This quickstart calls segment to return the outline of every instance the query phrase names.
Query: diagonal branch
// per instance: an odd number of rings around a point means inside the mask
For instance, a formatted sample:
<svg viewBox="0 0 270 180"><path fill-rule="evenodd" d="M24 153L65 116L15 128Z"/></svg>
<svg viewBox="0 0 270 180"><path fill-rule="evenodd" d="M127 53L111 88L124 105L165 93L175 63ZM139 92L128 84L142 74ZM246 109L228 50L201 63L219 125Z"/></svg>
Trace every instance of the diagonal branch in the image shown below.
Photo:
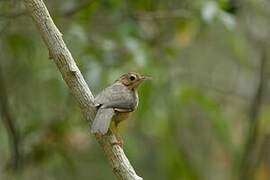
<svg viewBox="0 0 270 180"><path fill-rule="evenodd" d="M94 98L89 88L76 64L70 52L66 46L62 37L62 35L55 25L45 5L42 0L24 0L25 5L33 19L49 51L49 56L53 59L70 90L70 91L78 103L82 111L84 118L88 120L91 125L95 116L96 110L93 103ZM108 135L101 137L95 137L103 149L112 167L113 171L119 180L142 180L142 178L137 175L123 151L121 147L113 145L112 146L112 142L115 142L115 136L108 132Z"/></svg>

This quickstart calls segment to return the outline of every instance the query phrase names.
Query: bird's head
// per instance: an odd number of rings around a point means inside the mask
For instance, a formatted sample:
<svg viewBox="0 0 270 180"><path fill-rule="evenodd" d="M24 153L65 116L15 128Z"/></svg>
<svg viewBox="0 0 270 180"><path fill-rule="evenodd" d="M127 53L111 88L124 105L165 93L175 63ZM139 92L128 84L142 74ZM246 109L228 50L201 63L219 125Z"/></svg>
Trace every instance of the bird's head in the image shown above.
<svg viewBox="0 0 270 180"><path fill-rule="evenodd" d="M118 81L119 81L130 89L136 90L139 86L144 80L148 80L152 78L143 75L139 75L141 74L134 72L130 72L128 73L127 73L121 76Z"/></svg>

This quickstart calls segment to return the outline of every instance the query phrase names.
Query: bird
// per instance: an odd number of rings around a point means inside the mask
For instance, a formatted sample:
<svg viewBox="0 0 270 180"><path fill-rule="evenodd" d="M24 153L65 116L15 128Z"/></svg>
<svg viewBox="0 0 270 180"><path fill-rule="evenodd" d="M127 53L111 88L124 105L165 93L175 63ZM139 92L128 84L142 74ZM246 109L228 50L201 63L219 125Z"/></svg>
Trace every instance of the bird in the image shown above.
<svg viewBox="0 0 270 180"><path fill-rule="evenodd" d="M141 84L146 80L151 79L151 78L140 74L135 72L129 72L124 74L112 84L100 92L94 99L94 103L97 109L97 112L91 128L91 133L101 135L106 135L113 121L115 129L115 133L117 142L112 143L118 145L123 146L123 141L121 137L118 132L118 124L124 120L128 119L129 115L138 108L139 100L138 93L138 89Z"/></svg>

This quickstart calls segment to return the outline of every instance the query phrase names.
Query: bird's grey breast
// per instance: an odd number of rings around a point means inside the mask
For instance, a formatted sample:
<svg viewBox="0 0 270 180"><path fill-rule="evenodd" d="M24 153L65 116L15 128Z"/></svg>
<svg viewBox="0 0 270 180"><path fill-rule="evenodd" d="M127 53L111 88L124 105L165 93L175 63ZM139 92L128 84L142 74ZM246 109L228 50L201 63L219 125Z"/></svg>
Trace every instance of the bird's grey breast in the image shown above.
<svg viewBox="0 0 270 180"><path fill-rule="evenodd" d="M138 97L137 93L132 90L128 89L126 86L119 82L116 82L102 91L95 99L95 104L98 106L103 105L101 106L107 108L105 107L115 108L132 111L136 109L138 105Z"/></svg>

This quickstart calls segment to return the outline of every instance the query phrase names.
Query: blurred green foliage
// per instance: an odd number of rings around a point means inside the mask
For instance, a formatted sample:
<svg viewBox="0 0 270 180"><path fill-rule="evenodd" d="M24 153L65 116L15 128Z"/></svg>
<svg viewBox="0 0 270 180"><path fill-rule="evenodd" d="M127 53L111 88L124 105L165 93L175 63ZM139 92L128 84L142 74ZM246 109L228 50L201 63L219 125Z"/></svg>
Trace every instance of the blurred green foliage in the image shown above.
<svg viewBox="0 0 270 180"><path fill-rule="evenodd" d="M166 1L142 0L133 1L111 0L91 1L61 0L56 1L46 0L45 2L56 24L62 33L66 43L91 89L95 95L125 72L136 71L153 77L153 81L143 84L140 90L140 107L127 122L123 122L121 128L125 141L124 148L126 153L138 174L146 179L197 180L217 180L237 179L242 172L240 166L250 122L249 112L257 90L262 50L269 48L269 33L270 3L266 0L254 1L226 0L212 1L204 0L188 1L170 0ZM4 79L0 84L7 92L8 106L20 137L20 168L14 172L10 166L12 158L12 147L5 123L0 123L0 179L18 179L22 180L37 179L43 180L56 179L85 179L102 180L115 178L101 149L90 134L88 123L84 121L77 105L68 90L52 60L48 60L48 52L32 20L28 17L22 2L17 0L9 1L5 0L0 2L0 66ZM265 86L261 104L258 104L260 115L256 120L260 122L258 137L258 160L254 178L260 180L270 180L270 175L267 150L270 150L269 142L269 115L268 75L266 71ZM5 121L5 115L0 113L0 120Z"/></svg>

